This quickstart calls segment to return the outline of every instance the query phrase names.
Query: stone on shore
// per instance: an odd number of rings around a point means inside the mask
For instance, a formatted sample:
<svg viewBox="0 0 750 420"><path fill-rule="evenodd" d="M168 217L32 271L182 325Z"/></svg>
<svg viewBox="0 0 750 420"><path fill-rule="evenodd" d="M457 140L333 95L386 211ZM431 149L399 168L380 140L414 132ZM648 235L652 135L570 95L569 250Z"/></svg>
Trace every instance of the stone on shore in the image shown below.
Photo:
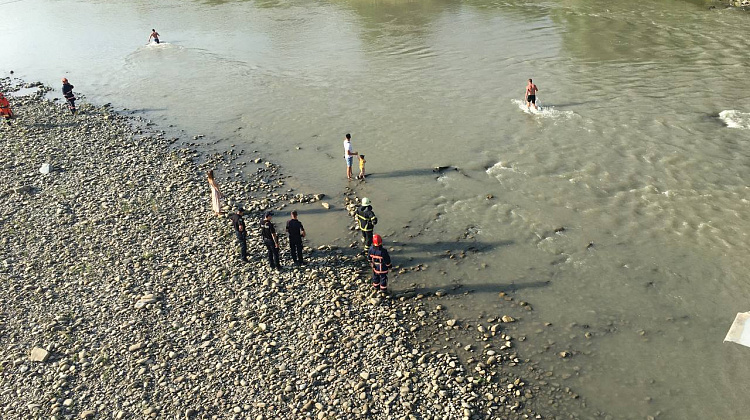
<svg viewBox="0 0 750 420"><path fill-rule="evenodd" d="M31 351L29 358L31 362L45 362L48 360L49 356L49 352L46 350L42 348L38 347L34 347Z"/></svg>

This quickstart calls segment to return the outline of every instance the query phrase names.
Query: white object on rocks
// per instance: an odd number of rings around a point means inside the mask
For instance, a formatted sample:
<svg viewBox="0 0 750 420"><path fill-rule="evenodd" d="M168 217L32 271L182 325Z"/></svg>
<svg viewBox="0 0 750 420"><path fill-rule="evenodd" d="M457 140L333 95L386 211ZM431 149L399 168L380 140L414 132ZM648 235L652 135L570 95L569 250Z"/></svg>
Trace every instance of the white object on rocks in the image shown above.
<svg viewBox="0 0 750 420"><path fill-rule="evenodd" d="M750 347L750 312L743 313L738 313L723 342L734 342L745 346Z"/></svg>
<svg viewBox="0 0 750 420"><path fill-rule="evenodd" d="M39 171L40 173L45 174L49 174L51 171L51 167L49 163L43 163L40 168Z"/></svg>
<svg viewBox="0 0 750 420"><path fill-rule="evenodd" d="M38 347L34 347L31 351L30 358L31 361L38 362L46 362L49 356L49 352L46 350L42 348Z"/></svg>

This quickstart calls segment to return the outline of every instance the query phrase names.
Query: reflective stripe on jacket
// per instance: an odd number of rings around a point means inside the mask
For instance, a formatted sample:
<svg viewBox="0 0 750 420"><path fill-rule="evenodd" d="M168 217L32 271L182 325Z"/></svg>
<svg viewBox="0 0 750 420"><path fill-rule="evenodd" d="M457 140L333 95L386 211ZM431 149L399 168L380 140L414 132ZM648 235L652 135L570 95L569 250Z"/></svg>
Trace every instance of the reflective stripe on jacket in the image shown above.
<svg viewBox="0 0 750 420"><path fill-rule="evenodd" d="M372 231L377 223L377 218L372 210L372 206L362 206L356 211L356 216L358 224L359 229L363 231Z"/></svg>
<svg viewBox="0 0 750 420"><path fill-rule="evenodd" d="M388 274L391 264L391 260L389 255L386 249L381 246L375 246L371 246L369 251L369 255L371 262L371 266L375 274Z"/></svg>

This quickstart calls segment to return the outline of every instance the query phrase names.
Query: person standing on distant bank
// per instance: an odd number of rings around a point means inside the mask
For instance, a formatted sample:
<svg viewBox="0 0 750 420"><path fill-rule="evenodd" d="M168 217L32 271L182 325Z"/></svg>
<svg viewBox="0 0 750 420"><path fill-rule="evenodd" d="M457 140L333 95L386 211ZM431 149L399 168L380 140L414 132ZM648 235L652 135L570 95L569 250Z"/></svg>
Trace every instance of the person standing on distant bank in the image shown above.
<svg viewBox="0 0 750 420"><path fill-rule="evenodd" d="M269 211L265 213L265 218L260 222L261 230L261 235L268 252L268 259L271 268L280 271L281 267L279 259L279 246L278 237L276 233L275 228L271 220L273 213Z"/></svg>
<svg viewBox="0 0 750 420"><path fill-rule="evenodd" d="M296 210L291 211L291 218L286 225L286 230L288 234L291 254L295 265L303 265L304 263L302 256L303 247L302 238L306 236L306 233L302 224L297 218L298 214Z"/></svg>
<svg viewBox="0 0 750 420"><path fill-rule="evenodd" d="M538 90L537 86L532 82L532 79L528 79L528 83L526 88L525 97L528 109L533 103L535 110L539 110L536 104L536 93Z"/></svg>
<svg viewBox="0 0 750 420"><path fill-rule="evenodd" d="M248 263L250 262L247 258L247 246L246 241L247 237L247 233L245 225L243 218L244 211L242 207L239 207L235 213L228 216L231 221L236 235L237 241L240 247L240 259L244 262Z"/></svg>
<svg viewBox="0 0 750 420"><path fill-rule="evenodd" d="M0 117L4 118L7 124L11 126L10 118L13 118L13 114L8 99L0 92Z"/></svg>
<svg viewBox="0 0 750 420"><path fill-rule="evenodd" d="M352 178L352 170L353 160L354 156L358 156L358 153L352 150L351 140L351 136L348 132L345 136L344 145L346 165L347 165L347 177L350 181Z"/></svg>
<svg viewBox="0 0 750 420"><path fill-rule="evenodd" d="M209 170L207 173L208 178L208 182L210 186L211 191L211 195L212 209L217 216L220 216L222 213L222 204L221 202L223 197L221 193L217 182L214 177L213 170Z"/></svg>
<svg viewBox="0 0 750 420"><path fill-rule="evenodd" d="M76 100L75 94L74 96L73 91L74 86L68 82L68 78L62 78L62 91L63 95L67 102L69 109L74 116L76 112L75 100Z"/></svg>
<svg viewBox="0 0 750 420"><path fill-rule="evenodd" d="M160 43L159 38L160 35L159 34L155 29L152 29L152 33L150 35L148 42L150 42L152 38L154 40L156 44L158 44Z"/></svg>

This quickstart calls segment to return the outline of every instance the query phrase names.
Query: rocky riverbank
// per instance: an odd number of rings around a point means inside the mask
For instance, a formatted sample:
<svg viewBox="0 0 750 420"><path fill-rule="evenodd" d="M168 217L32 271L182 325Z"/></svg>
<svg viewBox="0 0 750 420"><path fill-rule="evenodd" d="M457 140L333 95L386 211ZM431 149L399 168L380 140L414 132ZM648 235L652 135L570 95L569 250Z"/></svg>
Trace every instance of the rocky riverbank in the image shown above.
<svg viewBox="0 0 750 420"><path fill-rule="evenodd" d="M136 418L338 419L343 418L413 419L544 418L567 417L572 391L528 383L512 337L505 330L513 318L487 319L468 330L460 321L445 319L439 296L381 296L370 291L367 266L356 255L329 246L305 250L310 265L277 273L268 269L255 228L247 241L253 263L240 264L228 220L212 216L204 170L214 167L226 197L245 205L247 226L253 226L261 211L319 199L311 194L299 195L284 189L284 177L276 166L238 150L209 156L181 147L145 120L116 113L110 108L80 104L80 115L72 117L61 103L44 100L44 86L35 93L10 99L17 118L11 127L0 127L0 165L4 174L0 183L0 298L3 302L0 323L0 417L9 419ZM18 91L21 82L0 79L1 91ZM461 341L463 350L474 354L468 362L458 358L455 343ZM532 380L542 375L531 366L526 371ZM51 173L39 173L43 163L50 164Z"/></svg>

